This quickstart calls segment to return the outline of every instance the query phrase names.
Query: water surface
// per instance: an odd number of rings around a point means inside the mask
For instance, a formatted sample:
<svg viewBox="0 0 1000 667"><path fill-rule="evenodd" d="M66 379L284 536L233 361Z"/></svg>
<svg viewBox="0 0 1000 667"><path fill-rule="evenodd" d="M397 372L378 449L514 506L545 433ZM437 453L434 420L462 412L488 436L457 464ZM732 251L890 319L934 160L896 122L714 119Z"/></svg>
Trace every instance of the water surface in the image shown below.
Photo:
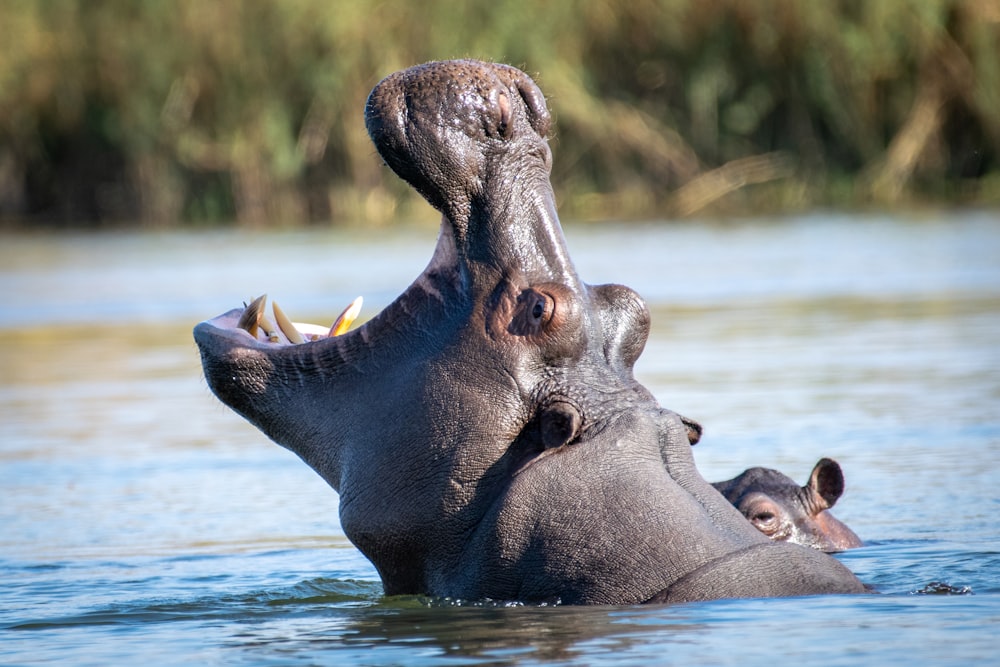
<svg viewBox="0 0 1000 667"><path fill-rule="evenodd" d="M879 596L723 601L665 607L535 608L456 605L417 598L385 598L373 567L346 541L337 519L337 495L293 455L273 444L210 396L189 331L194 324L266 291L297 319L327 321L360 293L369 316L392 300L426 264L434 244L434 231L33 235L0 237L0 489L0 664L503 664L747 664L812 660L827 664L983 664L1000 651L1000 386L1000 223L992 213L908 219L819 216L771 222L654 224L567 228L570 250L585 281L627 283L649 300L654 328L636 373L664 405L701 421L707 430L694 455L707 479L726 479L754 464L776 467L804 482L817 458L831 456L844 466L848 489L835 510L869 545L837 557L880 592Z"/></svg>

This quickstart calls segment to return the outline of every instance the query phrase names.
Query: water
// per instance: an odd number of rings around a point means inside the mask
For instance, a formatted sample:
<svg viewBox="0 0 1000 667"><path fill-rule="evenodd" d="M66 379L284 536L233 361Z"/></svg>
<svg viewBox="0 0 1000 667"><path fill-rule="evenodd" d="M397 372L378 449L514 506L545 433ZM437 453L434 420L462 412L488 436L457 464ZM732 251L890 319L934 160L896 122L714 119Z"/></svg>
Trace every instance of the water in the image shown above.
<svg viewBox="0 0 1000 667"><path fill-rule="evenodd" d="M570 250L585 281L628 283L649 300L655 327L636 372L665 405L703 422L707 433L694 452L705 477L724 480L751 465L768 464L803 482L817 459L830 455L844 466L848 489L835 510L869 545L837 557L881 593L875 596L723 601L667 607L531 608L456 606L418 598L385 598L373 567L347 542L338 523L336 494L297 458L271 443L210 396L202 378L190 326L265 291L296 319L328 321L356 295L364 294L368 316L386 304L423 268L434 244L434 231L41 235L0 237L0 486L0 664L450 665L537 664L755 664L809 660L830 664L980 664L994 660L1000 647L1000 273L1000 222L993 213L915 219L814 217L773 222L569 227Z"/></svg>

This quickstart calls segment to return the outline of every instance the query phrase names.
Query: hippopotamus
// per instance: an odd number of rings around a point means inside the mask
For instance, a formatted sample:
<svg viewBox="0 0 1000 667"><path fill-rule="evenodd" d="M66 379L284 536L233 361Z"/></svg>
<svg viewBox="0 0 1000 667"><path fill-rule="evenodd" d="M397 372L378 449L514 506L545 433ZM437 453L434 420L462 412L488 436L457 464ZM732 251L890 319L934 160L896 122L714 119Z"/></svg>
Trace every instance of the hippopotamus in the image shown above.
<svg viewBox="0 0 1000 667"><path fill-rule="evenodd" d="M711 484L759 530L772 540L792 542L828 552L835 552L863 546L862 542L852 530L829 512L844 492L844 478L840 465L834 460L822 457L814 467L806 484L801 487L789 477L776 470L762 467L749 468L733 479Z"/></svg>
<svg viewBox="0 0 1000 667"><path fill-rule="evenodd" d="M346 535L377 569L386 595L417 594L440 598L574 604L670 603L723 598L861 593L866 588L842 563L817 550L769 540L749 524L696 470L690 446L702 427L662 406L632 375L650 329L650 311L637 292L618 284L588 285L576 272L563 235L549 178L553 158L547 139L553 124L542 92L524 72L502 64L465 60L428 63L392 74L376 85L364 106L367 131L383 161L443 215L436 245L427 267L397 299L365 323L340 335L299 337L297 325L260 327L260 315L238 307L194 328L207 384L220 400L313 468L339 495L340 523Z"/></svg>

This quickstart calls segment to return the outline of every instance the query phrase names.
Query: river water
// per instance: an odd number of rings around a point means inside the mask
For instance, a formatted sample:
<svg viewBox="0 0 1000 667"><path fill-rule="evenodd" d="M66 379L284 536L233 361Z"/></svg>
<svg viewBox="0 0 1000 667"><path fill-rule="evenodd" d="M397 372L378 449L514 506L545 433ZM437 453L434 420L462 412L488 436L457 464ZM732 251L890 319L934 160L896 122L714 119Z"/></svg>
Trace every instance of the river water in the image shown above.
<svg viewBox="0 0 1000 667"><path fill-rule="evenodd" d="M584 281L627 283L648 299L654 328L636 373L665 406L699 420L707 430L694 455L708 479L726 479L753 465L775 466L803 483L820 456L840 461L848 486L835 511L868 545L837 557L881 593L873 596L721 601L674 606L597 608L452 606L421 598L385 598L373 567L348 543L338 523L336 494L294 456L268 441L212 397L203 381L190 327L265 291L298 320L328 321L358 294L366 296L365 318L387 304L418 274L431 254L435 232L427 229L357 232L28 234L0 236L0 620L0 664L450 665L761 664L985 664L1000 652L1000 218L993 212L907 218L818 215L783 220L567 227L570 250Z"/></svg>

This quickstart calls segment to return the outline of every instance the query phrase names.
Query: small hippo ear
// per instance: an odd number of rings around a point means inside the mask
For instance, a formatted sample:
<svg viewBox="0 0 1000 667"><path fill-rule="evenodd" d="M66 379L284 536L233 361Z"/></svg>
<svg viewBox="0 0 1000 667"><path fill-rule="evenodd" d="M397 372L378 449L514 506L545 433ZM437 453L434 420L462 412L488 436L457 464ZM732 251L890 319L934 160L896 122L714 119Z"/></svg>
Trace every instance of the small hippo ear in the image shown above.
<svg viewBox="0 0 1000 667"><path fill-rule="evenodd" d="M844 491L845 486L842 471L838 463L830 458L821 458L813 469L806 489L821 511L833 507Z"/></svg>
<svg viewBox="0 0 1000 667"><path fill-rule="evenodd" d="M687 429L687 433L690 446L694 446L700 441L703 430L701 424L691 419L681 416L680 417L682 422Z"/></svg>

